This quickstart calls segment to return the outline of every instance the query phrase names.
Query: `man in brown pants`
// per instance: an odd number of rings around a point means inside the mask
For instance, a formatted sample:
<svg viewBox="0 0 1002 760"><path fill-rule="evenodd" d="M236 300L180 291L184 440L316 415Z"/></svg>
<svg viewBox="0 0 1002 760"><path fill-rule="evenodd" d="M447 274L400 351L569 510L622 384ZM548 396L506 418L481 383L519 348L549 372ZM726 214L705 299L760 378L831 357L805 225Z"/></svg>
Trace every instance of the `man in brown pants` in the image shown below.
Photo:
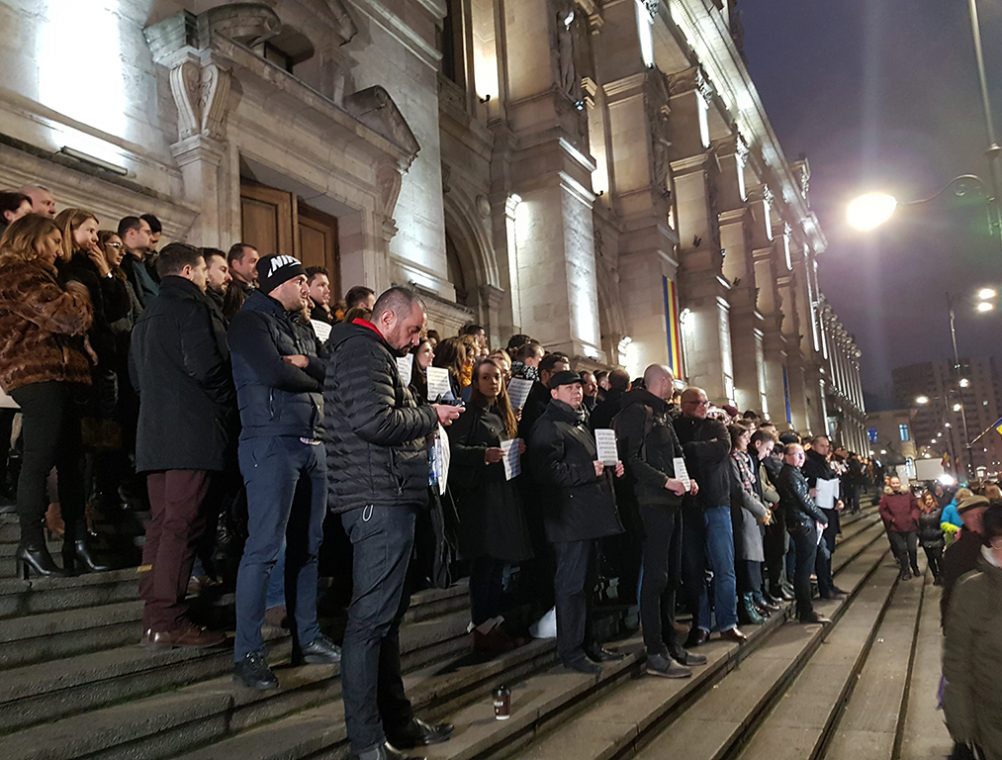
<svg viewBox="0 0 1002 760"><path fill-rule="evenodd" d="M233 438L236 408L223 324L205 297L206 265L200 253L190 246L175 243L165 247L156 263L161 280L159 295L151 300L133 330L129 371L140 398L136 453L137 472L146 472L151 511L140 570L140 594L145 603L143 645L159 648L212 646L224 642L223 634L198 627L189 620L184 599L194 560L194 549L205 527L206 499L213 475L225 468L225 452Z"/></svg>

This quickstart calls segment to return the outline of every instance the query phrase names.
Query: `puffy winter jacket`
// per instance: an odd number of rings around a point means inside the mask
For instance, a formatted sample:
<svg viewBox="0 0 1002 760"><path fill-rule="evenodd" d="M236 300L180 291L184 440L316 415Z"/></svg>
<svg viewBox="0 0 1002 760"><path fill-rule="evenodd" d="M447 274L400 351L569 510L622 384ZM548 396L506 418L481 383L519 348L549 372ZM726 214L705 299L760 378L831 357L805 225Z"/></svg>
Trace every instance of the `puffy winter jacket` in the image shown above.
<svg viewBox="0 0 1002 760"><path fill-rule="evenodd" d="M330 355L324 388L330 509L339 513L370 505L385 506L426 504L430 468L425 439L437 429L438 417L433 406L417 406L404 379L398 375L395 353L372 326L358 321L334 325L328 343Z"/></svg>
<svg viewBox="0 0 1002 760"><path fill-rule="evenodd" d="M228 335L242 428L240 439L259 437L286 436L316 439L322 438L323 422L323 385L325 366L318 356L318 343L311 327L297 323L298 316L289 312L277 301L254 289L231 322ZM309 362L305 370L284 362L282 356L305 355Z"/></svg>
<svg viewBox="0 0 1002 760"><path fill-rule="evenodd" d="M880 499L878 510L887 530L899 533L908 533L917 531L920 511L915 496L909 491L902 492L886 492Z"/></svg>

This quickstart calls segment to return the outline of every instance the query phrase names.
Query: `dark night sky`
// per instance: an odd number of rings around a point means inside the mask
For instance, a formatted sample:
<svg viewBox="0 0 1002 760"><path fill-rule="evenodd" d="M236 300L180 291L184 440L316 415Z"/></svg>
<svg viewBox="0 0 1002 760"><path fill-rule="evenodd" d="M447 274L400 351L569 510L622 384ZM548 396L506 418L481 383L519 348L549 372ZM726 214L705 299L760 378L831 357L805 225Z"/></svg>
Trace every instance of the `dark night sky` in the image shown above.
<svg viewBox="0 0 1002 760"><path fill-rule="evenodd" d="M984 121L978 90L966 0L745 0L739 4L745 29L745 50L750 72L789 161L806 152L812 168L811 201L830 244L820 263L822 289L863 350L863 377L866 390L889 396L891 367L951 356L945 290L966 296L983 284L1002 286L1002 252L988 237L980 200L945 199L936 205L901 211L879 234L861 235L845 225L844 203L862 190L886 190L902 200L929 197L958 174L975 173L988 180ZM1002 2L981 0L979 7L996 130L1002 127ZM960 354L993 354L1002 318L998 313L975 314L971 303L958 307L957 326Z"/></svg>

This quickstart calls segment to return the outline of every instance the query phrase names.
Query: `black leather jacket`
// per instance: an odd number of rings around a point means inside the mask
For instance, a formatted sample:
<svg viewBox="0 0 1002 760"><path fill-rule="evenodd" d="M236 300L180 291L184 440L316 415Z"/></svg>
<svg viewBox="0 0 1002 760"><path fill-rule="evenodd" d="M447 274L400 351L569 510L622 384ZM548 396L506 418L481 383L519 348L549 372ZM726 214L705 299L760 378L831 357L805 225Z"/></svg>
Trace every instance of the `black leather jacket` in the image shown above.
<svg viewBox="0 0 1002 760"><path fill-rule="evenodd" d="M814 521L824 525L828 525L828 519L823 511L819 509L810 495L807 480L799 469L789 464L784 464L779 476L776 486L779 493L787 527L791 531L797 531L813 527Z"/></svg>

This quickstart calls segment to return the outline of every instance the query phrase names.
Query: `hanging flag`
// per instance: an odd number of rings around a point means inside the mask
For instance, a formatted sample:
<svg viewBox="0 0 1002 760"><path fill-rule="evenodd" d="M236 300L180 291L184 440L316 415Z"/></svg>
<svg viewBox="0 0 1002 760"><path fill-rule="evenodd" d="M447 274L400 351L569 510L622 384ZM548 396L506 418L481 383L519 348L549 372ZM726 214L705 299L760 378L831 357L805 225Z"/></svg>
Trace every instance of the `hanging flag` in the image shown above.
<svg viewBox="0 0 1002 760"><path fill-rule="evenodd" d="M684 379L685 374L679 303L676 283L663 275L663 289L664 309L666 324L666 333L668 353L668 364L676 379Z"/></svg>
<svg viewBox="0 0 1002 760"><path fill-rule="evenodd" d="M1001 417L993 423L992 426L999 435L1002 435L1002 417Z"/></svg>

